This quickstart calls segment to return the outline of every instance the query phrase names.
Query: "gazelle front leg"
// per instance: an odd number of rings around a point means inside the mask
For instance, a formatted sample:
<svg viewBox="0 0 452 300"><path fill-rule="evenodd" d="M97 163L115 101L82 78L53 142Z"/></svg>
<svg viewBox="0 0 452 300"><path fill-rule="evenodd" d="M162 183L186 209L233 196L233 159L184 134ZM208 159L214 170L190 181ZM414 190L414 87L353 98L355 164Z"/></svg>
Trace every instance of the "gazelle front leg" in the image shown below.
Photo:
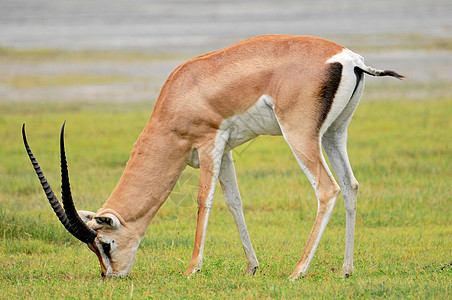
<svg viewBox="0 0 452 300"><path fill-rule="evenodd" d="M200 171L200 177L198 195L197 199L198 203L198 213L194 247L192 258L188 268L184 274L188 276L201 270L202 266L203 253L205 241L207 225L210 212L212 206L215 187L217 181L226 142L228 138L228 133L221 131L219 131L214 141L205 142L201 147L197 149L199 157Z"/></svg>
<svg viewBox="0 0 452 300"><path fill-rule="evenodd" d="M231 152L230 151L223 155L219 176L219 179L222 187L226 203L232 215L237 226L242 244L245 252L247 263L247 273L251 274L255 274L259 264L254 251L246 226L243 211L241 198L237 182L234 164Z"/></svg>
<svg viewBox="0 0 452 300"><path fill-rule="evenodd" d="M349 160L347 152L347 133L346 128L339 131L326 133L322 141L324 149L341 186L346 212L346 226L344 263L342 269L342 276L347 277L353 274L353 263L354 241L355 225L358 185L358 182L354 176Z"/></svg>

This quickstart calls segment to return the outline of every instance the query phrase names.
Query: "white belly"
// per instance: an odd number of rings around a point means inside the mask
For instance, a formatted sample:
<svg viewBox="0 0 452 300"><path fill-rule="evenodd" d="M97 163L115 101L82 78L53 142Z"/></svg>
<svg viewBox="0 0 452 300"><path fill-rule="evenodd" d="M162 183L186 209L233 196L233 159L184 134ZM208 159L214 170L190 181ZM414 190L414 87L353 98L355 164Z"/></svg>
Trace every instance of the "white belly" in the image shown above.
<svg viewBox="0 0 452 300"><path fill-rule="evenodd" d="M267 95L262 95L255 105L242 114L233 116L223 121L219 130L228 132L228 140L225 148L225 152L229 151L242 144L260 135L282 135L281 129L274 113L274 102L272 98Z"/></svg>
<svg viewBox="0 0 452 300"><path fill-rule="evenodd" d="M216 138L222 137L226 138L226 145L223 152L225 153L246 142L260 135L282 135L281 129L274 112L274 102L272 98L267 95L262 95L253 107L252 107L242 114L233 116L223 121L218 132L218 137ZM188 165L199 169L199 159L197 149L192 149Z"/></svg>

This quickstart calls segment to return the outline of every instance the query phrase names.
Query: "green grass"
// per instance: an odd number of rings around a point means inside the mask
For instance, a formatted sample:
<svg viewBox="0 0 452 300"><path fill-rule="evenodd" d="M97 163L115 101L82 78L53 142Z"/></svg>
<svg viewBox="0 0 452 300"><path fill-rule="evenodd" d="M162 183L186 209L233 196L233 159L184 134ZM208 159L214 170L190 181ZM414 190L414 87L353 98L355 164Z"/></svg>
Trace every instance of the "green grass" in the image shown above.
<svg viewBox="0 0 452 300"><path fill-rule="evenodd" d="M96 85L105 84L124 83L141 80L143 83L148 78L133 78L128 76L98 75L93 75L70 73L71 74L47 75L21 75L6 77L2 82L4 86L17 89L35 88L56 87L61 87L79 85Z"/></svg>
<svg viewBox="0 0 452 300"><path fill-rule="evenodd" d="M374 52L378 51L399 50L410 50L415 51L419 50L434 51L432 50L441 51L450 51L452 48L452 42L449 38L429 35L425 35L418 33L412 33L410 34L374 34L370 35L366 34L361 34L341 36L334 35L326 38L333 40L343 41L344 46L359 52L368 51Z"/></svg>
<svg viewBox="0 0 452 300"><path fill-rule="evenodd" d="M209 224L203 271L189 280L182 275L191 257L196 221L196 206L192 195L198 172L188 168L183 178L184 182L163 206L152 223L139 248L135 265L128 278L101 280L97 257L66 232L50 209L23 148L20 133L21 123L26 122L29 142L54 190L59 192L58 134L62 122L67 119L66 142L74 200L79 209L97 210L109 195L121 174L134 142L149 118L152 106L138 102L132 105L99 103L0 104L0 298L146 298L293 298L297 297L322 298L448 298L451 294L452 229L451 220L452 100L446 99L433 101L373 101L361 103L350 126L349 135L349 155L360 185L355 249L355 275L346 279L339 277L344 249L345 214L342 199L338 202L307 276L295 282L286 279L299 258L314 220L317 204L314 193L282 138L276 137L262 137L234 151L239 184L244 202L244 209L249 231L260 262L260 268L255 276L245 275L245 259L236 228L218 187Z"/></svg>
<svg viewBox="0 0 452 300"><path fill-rule="evenodd" d="M105 51L107 50L97 51L93 50L77 51L55 49L45 48L19 49L7 47L0 47L0 62L37 62L41 63L46 62L58 63L65 62L75 63L80 62L94 62L105 61L128 62L141 61L168 60L184 57L185 56L178 53L154 53L135 51Z"/></svg>

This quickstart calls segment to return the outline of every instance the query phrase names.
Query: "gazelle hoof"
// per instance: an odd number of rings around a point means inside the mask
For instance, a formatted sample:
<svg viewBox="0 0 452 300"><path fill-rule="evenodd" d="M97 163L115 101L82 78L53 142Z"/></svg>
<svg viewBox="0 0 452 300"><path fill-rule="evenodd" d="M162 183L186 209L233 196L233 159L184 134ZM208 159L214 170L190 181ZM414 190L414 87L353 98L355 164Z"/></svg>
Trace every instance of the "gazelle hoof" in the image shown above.
<svg viewBox="0 0 452 300"><path fill-rule="evenodd" d="M350 266L346 266L345 263L342 269L341 276L341 277L346 278L350 277L353 273L354 271L353 265Z"/></svg>
<svg viewBox="0 0 452 300"><path fill-rule="evenodd" d="M350 277L352 274L351 272L343 272L342 274L341 272L341 277L346 278Z"/></svg>
<svg viewBox="0 0 452 300"><path fill-rule="evenodd" d="M301 277L301 278L304 277L304 274L300 273L297 273L295 272L291 274L288 278L289 280L293 282L297 280Z"/></svg>
<svg viewBox="0 0 452 300"><path fill-rule="evenodd" d="M201 271L201 269L197 267L189 267L184 273L185 277L186 275L188 279L192 278L190 277L197 273Z"/></svg>
<svg viewBox="0 0 452 300"><path fill-rule="evenodd" d="M258 268L258 265L254 266L247 267L247 268L246 272L251 275L255 275L256 272Z"/></svg>

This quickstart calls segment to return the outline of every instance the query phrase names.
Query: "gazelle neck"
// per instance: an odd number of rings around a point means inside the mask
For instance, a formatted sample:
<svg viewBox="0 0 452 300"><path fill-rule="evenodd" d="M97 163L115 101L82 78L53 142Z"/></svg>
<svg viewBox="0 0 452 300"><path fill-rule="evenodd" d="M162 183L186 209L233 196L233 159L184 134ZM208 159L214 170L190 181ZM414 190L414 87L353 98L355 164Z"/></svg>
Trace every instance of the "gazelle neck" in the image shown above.
<svg viewBox="0 0 452 300"><path fill-rule="evenodd" d="M136 142L125 169L116 187L107 201L97 213L109 211L118 214L118 218L125 223L124 225L131 228L141 236L144 234L151 221L161 206L166 200L186 165L190 149L186 142L182 141L175 135L171 131L169 127L156 121L151 116L151 118Z"/></svg>

